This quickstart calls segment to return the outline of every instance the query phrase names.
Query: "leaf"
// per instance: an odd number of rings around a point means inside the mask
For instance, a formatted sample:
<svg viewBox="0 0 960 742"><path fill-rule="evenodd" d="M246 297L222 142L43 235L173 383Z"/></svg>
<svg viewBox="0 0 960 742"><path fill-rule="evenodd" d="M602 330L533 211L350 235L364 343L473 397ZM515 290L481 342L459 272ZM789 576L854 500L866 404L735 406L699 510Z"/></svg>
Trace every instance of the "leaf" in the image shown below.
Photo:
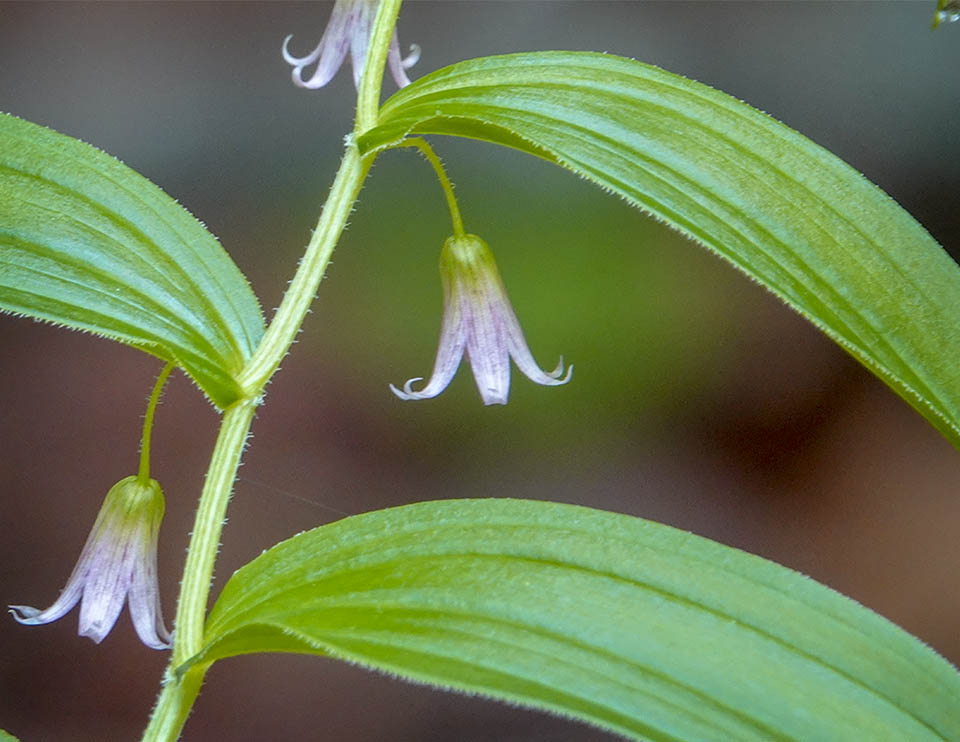
<svg viewBox="0 0 960 742"><path fill-rule="evenodd" d="M362 151L371 152L393 145L409 134L443 134L474 138L516 148L563 166L649 212L725 258L799 311L894 389L960 448L960 269L920 225L884 193L836 157L778 121L719 91L642 63L610 55L572 52L541 52L474 59L447 67L414 82L384 102L379 125L358 140Z"/></svg>
<svg viewBox="0 0 960 742"><path fill-rule="evenodd" d="M156 186L114 158L82 142L9 115L0 115L0 309L109 337L181 366L219 407L227 407L240 395L235 379L265 330L262 314L247 281L213 236L192 216Z"/></svg>
<svg viewBox="0 0 960 742"><path fill-rule="evenodd" d="M178 670L238 654L267 651L302 652L346 660L418 681L559 712L637 739L714 741L777 740L843 741L886 740L960 740L960 675L931 649L876 614L802 575L762 559L657 523L581 507L523 500L464 500L422 503L353 517L303 533L272 548L232 575L211 612L203 651Z"/></svg>
<svg viewBox="0 0 960 742"><path fill-rule="evenodd" d="M17 738L8 733L1 729L0 730L0 742L19 742Z"/></svg>

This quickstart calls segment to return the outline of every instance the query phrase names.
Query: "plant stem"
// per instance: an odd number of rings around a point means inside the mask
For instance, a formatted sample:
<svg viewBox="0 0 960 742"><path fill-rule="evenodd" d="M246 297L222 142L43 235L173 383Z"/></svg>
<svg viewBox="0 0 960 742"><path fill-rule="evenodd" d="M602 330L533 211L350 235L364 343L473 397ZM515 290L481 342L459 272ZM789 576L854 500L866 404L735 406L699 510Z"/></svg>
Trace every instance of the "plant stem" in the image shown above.
<svg viewBox="0 0 960 742"><path fill-rule="evenodd" d="M202 649L204 623L216 555L219 547L220 537L233 484L257 405L255 400L246 399L235 404L226 411L208 469L195 518L192 536L185 564L175 622L175 633L171 664L175 668Z"/></svg>
<svg viewBox="0 0 960 742"><path fill-rule="evenodd" d="M395 28L402 0L383 0L380 4L371 34L367 57L360 81L354 132L357 137L377 124L380 105L379 101L382 87L382 81L390 44Z"/></svg>
<svg viewBox="0 0 960 742"><path fill-rule="evenodd" d="M379 7L372 31L366 63L361 76L354 132L348 139L347 148L317 226L296 273L270 326L252 358L238 378L241 387L251 395L259 395L291 346L314 299L325 269L372 163L372 157L362 159L355 143L356 137L377 124L383 74L390 43L402 0L384 0Z"/></svg>
<svg viewBox="0 0 960 742"><path fill-rule="evenodd" d="M202 646L203 627L213 569L228 501L248 431L265 386L290 348L314 298L326 267L369 169L369 161L363 162L355 145L349 144L316 229L281 305L257 349L238 379L246 396L226 411L211 459L197 514L182 581L176 620L172 666L177 666L198 652Z"/></svg>
<svg viewBox="0 0 960 742"><path fill-rule="evenodd" d="M394 148L408 147L417 148L434 169L445 195L452 222L454 237L464 237L464 227L460 211L455 197L453 185L448 177L441 161L427 141L420 138L412 138L395 145Z"/></svg>
<svg viewBox="0 0 960 742"><path fill-rule="evenodd" d="M170 742L178 738L201 687L206 668L190 668L179 681L168 677L165 681L152 713L150 722L142 737L142 742Z"/></svg>
<svg viewBox="0 0 960 742"><path fill-rule="evenodd" d="M144 421L141 442L139 469L137 477L138 483L145 486L149 483L150 475L150 451L152 430L155 412L163 389L174 366L169 363L164 366L155 383L153 390L149 399Z"/></svg>
<svg viewBox="0 0 960 742"><path fill-rule="evenodd" d="M258 396L289 350L316 294L325 269L342 232L372 161L362 159L355 144L350 142L314 233L292 281L273 320L253 356L238 378L239 383L249 396Z"/></svg>
<svg viewBox="0 0 960 742"><path fill-rule="evenodd" d="M204 670L191 669L179 681L173 677L173 670L201 650L203 643L203 630L214 565L229 498L247 436L257 406L256 399L245 399L233 405L225 412L200 499L183 574L175 624L173 648L164 686L141 742L172 742L176 740L200 688Z"/></svg>
<svg viewBox="0 0 960 742"><path fill-rule="evenodd" d="M227 507L247 435L265 386L288 351L312 302L333 250L344 228L371 162L362 159L352 141L348 146L316 229L281 305L256 351L239 378L245 397L226 410L208 469L196 516L183 574L175 624L173 651L165 683L141 742L175 742L199 691L206 670L192 667L179 681L172 673L175 669L202 649L204 624L214 566Z"/></svg>
<svg viewBox="0 0 960 742"><path fill-rule="evenodd" d="M361 80L354 134L348 138L347 148L316 227L294 277L276 313L255 352L237 379L245 396L225 411L202 491L181 582L170 665L142 742L174 742L178 737L202 685L207 666L193 666L178 677L175 669L202 650L205 618L215 562L229 499L252 420L266 385L291 347L311 304L373 160L373 156L362 158L355 143L356 136L377 123L382 75L401 0L383 0L374 23L367 60ZM149 450L149 432L145 432L145 449Z"/></svg>

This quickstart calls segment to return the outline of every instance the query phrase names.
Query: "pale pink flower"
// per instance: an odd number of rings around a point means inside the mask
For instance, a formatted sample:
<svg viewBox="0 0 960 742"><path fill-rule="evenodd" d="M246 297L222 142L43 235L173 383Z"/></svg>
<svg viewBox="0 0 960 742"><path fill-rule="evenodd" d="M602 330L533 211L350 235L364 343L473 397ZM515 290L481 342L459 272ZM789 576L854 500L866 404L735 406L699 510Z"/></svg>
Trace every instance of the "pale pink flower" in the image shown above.
<svg viewBox="0 0 960 742"><path fill-rule="evenodd" d="M309 54L303 57L296 57L289 53L288 48L292 35L286 37L282 50L284 60L293 67L292 80L299 87L315 89L325 86L334 76L344 61L348 50L350 51L355 85L359 88L359 81L366 59L372 28L381 0L337 0L324 33L317 47ZM398 86L402 87L411 84L405 70L413 66L419 60L420 48L412 44L408 57L401 58L397 34L394 32L388 54L388 65ZM312 75L304 79L304 69L316 62L316 67Z"/></svg>
<svg viewBox="0 0 960 742"><path fill-rule="evenodd" d="M113 628L126 601L129 605L131 616L136 632L144 644L155 649L170 648L171 635L165 627L160 606L157 572L157 538L164 510L164 498L159 485L154 479L143 485L135 475L122 480L112 487L107 495L75 567L58 599L46 611L19 605L9 606L15 619L25 625L47 624L61 618L80 601L79 634L100 643Z"/></svg>
<svg viewBox="0 0 960 742"><path fill-rule="evenodd" d="M528 378L540 385L559 385L568 382L573 370L572 365L564 375L562 359L552 372L543 372L532 356L501 279L490 249L482 239L472 234L449 238L442 249L440 262L444 307L439 345L431 378L421 391L413 391L412 384L423 379L419 377L408 380L401 390L391 384L390 388L402 400L415 400L435 397L447 387L458 369L465 352L468 356L479 392L486 405L507 404L510 381L510 357Z"/></svg>

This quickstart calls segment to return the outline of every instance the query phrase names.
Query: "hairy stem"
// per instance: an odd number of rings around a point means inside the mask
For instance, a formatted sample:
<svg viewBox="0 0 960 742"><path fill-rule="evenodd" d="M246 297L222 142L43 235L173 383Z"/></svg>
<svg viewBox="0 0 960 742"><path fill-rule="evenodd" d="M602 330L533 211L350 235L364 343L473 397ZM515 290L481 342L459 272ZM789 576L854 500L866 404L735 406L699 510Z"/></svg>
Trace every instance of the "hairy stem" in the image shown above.
<svg viewBox="0 0 960 742"><path fill-rule="evenodd" d="M412 138L395 145L394 148L416 148L432 166L444 192L451 218L454 236L459 237L464 237L464 227L460 211L455 197L453 185L448 177L441 161L432 148L423 138Z"/></svg>
<svg viewBox="0 0 960 742"><path fill-rule="evenodd" d="M205 620L215 562L230 495L252 420L266 385L289 350L305 318L370 167L373 157L362 158L355 143L356 135L376 125L383 71L401 0L384 0L377 13L359 93L355 127L319 220L296 273L266 333L238 379L245 396L225 412L200 499L183 574L175 624L173 650L163 686L141 742L174 742L178 737L200 689L207 667L192 667L178 676L175 670L202 649Z"/></svg>
<svg viewBox="0 0 960 742"><path fill-rule="evenodd" d="M379 105L382 86L382 81L390 44L396 24L402 0L383 0L380 4L371 34L370 44L364 69L360 79L354 132L357 137L377 124L380 105Z"/></svg>
<svg viewBox="0 0 960 742"><path fill-rule="evenodd" d="M201 687L206 668L190 668L179 681L168 677L165 681L163 687L154 707L150 722L142 738L142 742L169 742L177 739L188 716Z"/></svg>
<svg viewBox="0 0 960 742"><path fill-rule="evenodd" d="M141 442L139 469L137 477L139 484L146 486L149 482L150 476L150 454L152 430L155 413L162 391L171 372L174 368L173 364L168 363L163 368L156 381L149 399L144 421Z"/></svg>
<svg viewBox="0 0 960 742"><path fill-rule="evenodd" d="M240 375L238 381L249 396L258 396L290 348L311 305L335 246L343 230L372 161L362 159L356 146L351 142L348 146L319 221L293 280L274 318L252 358Z"/></svg>
<svg viewBox="0 0 960 742"><path fill-rule="evenodd" d="M282 303L256 351L239 378L246 395L226 411L208 469L196 516L183 574L175 624L173 652L165 683L141 742L175 742L200 689L205 670L192 668L178 680L173 671L203 647L203 632L214 567L227 507L248 432L265 386L288 351L312 302L333 250L341 235L371 162L362 160L356 147L351 142L344 157L314 234Z"/></svg>
<svg viewBox="0 0 960 742"><path fill-rule="evenodd" d="M246 399L235 404L225 412L200 499L183 574L175 624L173 649L163 688L141 742L172 742L177 739L202 684L203 670L190 670L180 680L174 677L173 670L202 649L204 623L215 561L228 503L246 439L256 408L256 400Z"/></svg>
<svg viewBox="0 0 960 742"><path fill-rule="evenodd" d="M175 622L174 642L171 664L175 668L202 649L204 623L214 567L227 507L242 453L257 405L255 400L247 399L234 404L224 415L216 444L211 459L195 517L194 526L185 564Z"/></svg>

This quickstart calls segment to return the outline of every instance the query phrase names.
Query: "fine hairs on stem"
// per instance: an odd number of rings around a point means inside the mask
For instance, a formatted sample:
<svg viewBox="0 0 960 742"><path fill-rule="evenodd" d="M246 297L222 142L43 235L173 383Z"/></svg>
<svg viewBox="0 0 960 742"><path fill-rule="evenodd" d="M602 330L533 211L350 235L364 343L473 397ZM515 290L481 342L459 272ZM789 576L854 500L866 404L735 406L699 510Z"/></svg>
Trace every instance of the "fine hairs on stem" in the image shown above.
<svg viewBox="0 0 960 742"><path fill-rule="evenodd" d="M206 668L198 665L178 676L175 669L199 652L203 644L203 631L213 571L228 503L251 424L265 387L291 346L312 302L336 244L340 237L372 162L361 158L352 138L348 144L332 187L310 242L277 312L253 356L238 378L246 396L225 411L201 495L184 569L174 629L174 646L165 680L142 742L175 742L200 689ZM401 0L383 0L378 9L359 90L355 132L361 133L376 124L383 71Z"/></svg>

